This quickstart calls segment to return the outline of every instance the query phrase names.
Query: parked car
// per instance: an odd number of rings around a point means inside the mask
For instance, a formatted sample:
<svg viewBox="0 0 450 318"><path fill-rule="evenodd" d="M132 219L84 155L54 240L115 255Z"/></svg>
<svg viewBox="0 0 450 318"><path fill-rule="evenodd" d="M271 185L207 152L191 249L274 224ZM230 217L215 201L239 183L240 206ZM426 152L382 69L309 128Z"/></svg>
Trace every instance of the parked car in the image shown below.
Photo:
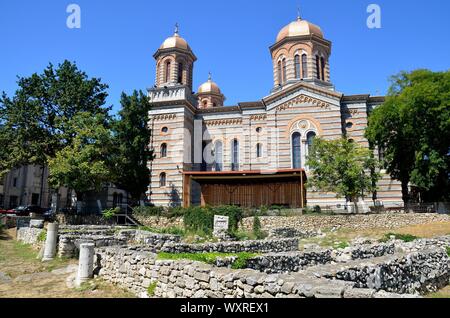
<svg viewBox="0 0 450 318"><path fill-rule="evenodd" d="M42 216L43 216L45 221L53 221L55 219L56 215L56 213L50 208L48 209L47 209L43 212Z"/></svg>
<svg viewBox="0 0 450 318"><path fill-rule="evenodd" d="M30 205L28 206L20 206L11 210L8 210L8 214L14 214L18 216L29 216L30 214L31 213L42 214L47 210L35 205Z"/></svg>
<svg viewBox="0 0 450 318"><path fill-rule="evenodd" d="M8 210L4 209L1 209L0 207L0 214L8 214Z"/></svg>

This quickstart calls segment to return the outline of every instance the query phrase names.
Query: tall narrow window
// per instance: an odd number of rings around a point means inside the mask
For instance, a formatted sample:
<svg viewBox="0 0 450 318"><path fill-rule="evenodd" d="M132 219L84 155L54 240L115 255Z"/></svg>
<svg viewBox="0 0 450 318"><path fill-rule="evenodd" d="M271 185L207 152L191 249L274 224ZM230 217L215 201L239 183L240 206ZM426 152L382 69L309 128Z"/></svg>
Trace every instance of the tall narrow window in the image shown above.
<svg viewBox="0 0 450 318"><path fill-rule="evenodd" d="M320 72L321 74L320 69L320 59L318 55L316 55L316 75L317 79L318 79L322 78L319 76L321 75Z"/></svg>
<svg viewBox="0 0 450 318"><path fill-rule="evenodd" d="M308 69L307 62L307 56L308 55L304 54L302 56L302 78L306 78L308 77L307 74Z"/></svg>
<svg viewBox="0 0 450 318"><path fill-rule="evenodd" d="M171 62L169 61L166 62L165 73L165 83L168 83L170 80L171 64Z"/></svg>
<svg viewBox="0 0 450 318"><path fill-rule="evenodd" d="M222 171L223 169L223 146L221 141L216 141L215 146L215 170L218 171Z"/></svg>
<svg viewBox="0 0 450 318"><path fill-rule="evenodd" d="M294 59L295 63L295 77L296 79L300 79L301 77L300 60L300 56L298 55L296 55Z"/></svg>
<svg viewBox="0 0 450 318"><path fill-rule="evenodd" d="M287 80L286 67L286 59L283 59L282 62L282 66L283 72L282 70L283 76L283 84L285 84Z"/></svg>
<svg viewBox="0 0 450 318"><path fill-rule="evenodd" d="M292 134L292 165L294 169L300 169L301 167L301 134L297 132L296 132Z"/></svg>
<svg viewBox="0 0 450 318"><path fill-rule="evenodd" d="M179 63L178 66L178 75L177 82L180 84L184 83L183 82L183 63Z"/></svg>
<svg viewBox="0 0 450 318"><path fill-rule="evenodd" d="M164 143L161 145L160 154L161 158L163 158L167 157L167 145L168 144Z"/></svg>
<svg viewBox="0 0 450 318"><path fill-rule="evenodd" d="M261 158L262 156L262 144L260 143L258 143L256 148L256 152L257 158Z"/></svg>
<svg viewBox="0 0 450 318"><path fill-rule="evenodd" d="M235 138L232 142L231 152L232 162L232 166L231 164L232 171L238 171L239 169L239 141L236 139Z"/></svg>
<svg viewBox="0 0 450 318"><path fill-rule="evenodd" d="M166 172L165 174L164 172L160 174L160 187L165 187L166 185Z"/></svg>
<svg viewBox="0 0 450 318"><path fill-rule="evenodd" d="M278 63L277 74L278 72L278 84L280 85L284 84L282 82L282 64L280 60Z"/></svg>
<svg viewBox="0 0 450 318"><path fill-rule="evenodd" d="M314 139L316 137L316 133L314 132L309 132L307 135L307 140L308 156L311 152L311 151Z"/></svg>
<svg viewBox="0 0 450 318"><path fill-rule="evenodd" d="M325 78L325 61L323 57L321 57L321 78L324 82Z"/></svg>

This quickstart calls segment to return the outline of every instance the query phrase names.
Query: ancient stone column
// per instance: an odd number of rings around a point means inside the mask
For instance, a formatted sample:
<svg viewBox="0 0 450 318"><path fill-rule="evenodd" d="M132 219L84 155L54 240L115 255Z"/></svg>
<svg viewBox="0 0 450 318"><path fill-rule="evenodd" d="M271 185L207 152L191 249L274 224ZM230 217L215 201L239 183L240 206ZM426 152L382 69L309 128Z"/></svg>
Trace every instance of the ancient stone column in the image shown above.
<svg viewBox="0 0 450 318"><path fill-rule="evenodd" d="M89 279L93 277L94 250L94 243L80 243L79 263L78 272L76 281L76 285L79 286L84 282L88 281Z"/></svg>
<svg viewBox="0 0 450 318"><path fill-rule="evenodd" d="M56 252L57 241L58 231L59 226L58 223L49 223L47 227L47 233L44 251L43 260L44 261L48 261L54 259Z"/></svg>

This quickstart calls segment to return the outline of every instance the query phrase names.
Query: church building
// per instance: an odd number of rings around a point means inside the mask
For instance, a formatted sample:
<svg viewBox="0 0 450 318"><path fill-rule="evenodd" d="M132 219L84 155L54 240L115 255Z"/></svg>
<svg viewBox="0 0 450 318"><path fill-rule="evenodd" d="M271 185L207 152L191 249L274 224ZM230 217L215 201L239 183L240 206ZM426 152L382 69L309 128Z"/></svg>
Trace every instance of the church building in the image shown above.
<svg viewBox="0 0 450 318"><path fill-rule="evenodd" d="M193 87L194 65L197 59L192 49L180 35L177 27L173 35L165 40L154 55L156 62L156 75L155 86L147 91L152 106L148 124L152 131L150 147L154 152L154 159L148 163L151 173L151 181L147 195L150 202L158 206L177 206L234 204L246 207L279 205L297 208L318 206L338 209L346 205L345 198L337 199L335 194L311 190L306 187L307 179L310 172L306 164L308 153L315 137L334 139L344 136L365 147L370 147L364 135L369 113L384 101L384 97L373 97L367 94L357 95L346 95L336 90L331 81L329 60L332 50L332 43L326 39L320 27L298 17L279 31L274 44L269 48L273 64L273 88L268 96L256 101L244 101L232 106L225 106L225 95L211 77L194 92ZM401 185L383 172L376 194L365 194L367 203L382 202L386 207L402 205ZM376 155L383 155L375 148Z"/></svg>

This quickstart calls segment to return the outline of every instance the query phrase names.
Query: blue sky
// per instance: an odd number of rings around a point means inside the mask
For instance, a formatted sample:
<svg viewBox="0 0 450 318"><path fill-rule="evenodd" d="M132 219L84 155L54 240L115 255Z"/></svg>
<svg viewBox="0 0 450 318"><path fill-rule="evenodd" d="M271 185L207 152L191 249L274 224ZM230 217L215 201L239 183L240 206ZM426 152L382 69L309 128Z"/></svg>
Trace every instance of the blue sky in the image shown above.
<svg viewBox="0 0 450 318"><path fill-rule="evenodd" d="M154 84L155 64L152 55L166 38L173 34L175 21L180 24L180 35L186 39L198 57L194 71L194 90L205 81L210 70L227 98L226 105L232 105L238 102L259 100L268 94L273 84L272 67L269 49L281 28L296 18L298 4L303 18L320 26L328 40L332 41L331 76L337 90L347 94L385 94L389 76L403 70L426 68L437 71L449 69L450 45L450 0L415 1L411 0L341 0L233 0L223 1L201 0L194 1L180 0L163 1L135 0L41 0L0 0L0 90L12 94L16 88L16 75L27 76L35 72L40 72L51 62L56 64L66 59L77 62L78 66L92 76L99 77L110 86L108 103L118 109L121 91L129 93L134 89L146 89ZM370 29L366 26L367 6L372 3L380 5L382 12L382 29ZM81 7L81 29L68 29L66 7L74 2Z"/></svg>

